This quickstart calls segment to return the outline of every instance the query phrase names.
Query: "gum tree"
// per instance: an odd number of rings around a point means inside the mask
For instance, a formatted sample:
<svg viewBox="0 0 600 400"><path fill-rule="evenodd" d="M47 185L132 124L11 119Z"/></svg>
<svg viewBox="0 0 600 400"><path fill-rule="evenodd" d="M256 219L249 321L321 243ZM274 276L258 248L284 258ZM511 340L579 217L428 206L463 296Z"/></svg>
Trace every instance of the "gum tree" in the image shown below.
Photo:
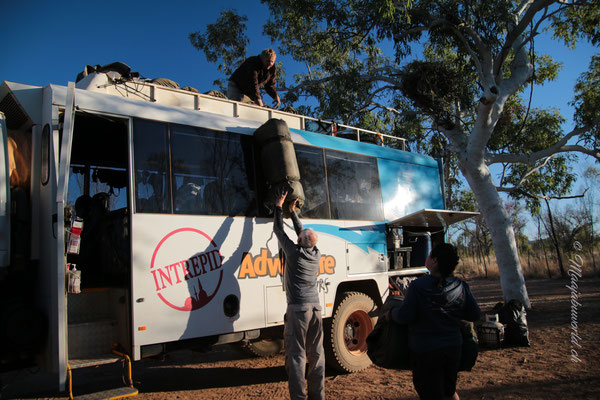
<svg viewBox="0 0 600 400"><path fill-rule="evenodd" d="M577 153L599 159L600 57L593 57L588 73L576 84L573 104L576 126L570 133L562 130L563 117L555 110L530 109L529 102L533 87L559 76L560 66L548 56L535 51L535 40L541 35L552 35L557 42L572 47L580 40L590 40L595 46L600 43L600 6L592 0L563 1L551 0L512 1L508 0L457 1L433 0L263 0L271 14L263 29L278 45L279 53L288 55L307 69L286 82L285 102L299 105L302 112L330 119L338 119L405 137L413 142L412 150L426 150L449 161L448 177L453 176L452 167L460 171L473 193L491 234L505 299L517 299L530 306L519 259L514 230L500 193L526 201L531 210L538 208L540 199L564 196L575 179L568 165ZM237 50L233 47L219 49L211 45L196 45L203 52L216 49L218 58L231 57ZM310 106L308 99L316 99L316 105ZM199 36L211 37L208 30Z"/></svg>

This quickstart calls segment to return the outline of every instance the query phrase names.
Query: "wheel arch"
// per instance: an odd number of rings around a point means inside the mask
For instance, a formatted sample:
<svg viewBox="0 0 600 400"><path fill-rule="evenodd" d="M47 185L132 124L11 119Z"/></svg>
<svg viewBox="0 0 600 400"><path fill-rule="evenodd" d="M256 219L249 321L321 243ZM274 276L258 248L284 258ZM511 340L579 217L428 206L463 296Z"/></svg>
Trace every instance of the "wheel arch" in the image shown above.
<svg viewBox="0 0 600 400"><path fill-rule="evenodd" d="M372 298L375 303L377 307L381 307L383 303L381 295L379 291L378 286L375 280L371 279L366 279L364 280L348 281L340 283L336 289L336 293L334 307L333 309L335 310L344 297L344 293L351 292L360 292L365 294Z"/></svg>

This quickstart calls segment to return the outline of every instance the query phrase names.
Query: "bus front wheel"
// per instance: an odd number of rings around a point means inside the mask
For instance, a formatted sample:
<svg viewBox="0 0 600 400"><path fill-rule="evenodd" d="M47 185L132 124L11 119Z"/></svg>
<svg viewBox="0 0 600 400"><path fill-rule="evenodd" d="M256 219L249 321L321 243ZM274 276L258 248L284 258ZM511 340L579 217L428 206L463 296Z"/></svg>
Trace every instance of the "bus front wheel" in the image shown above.
<svg viewBox="0 0 600 400"><path fill-rule="evenodd" d="M330 321L326 324L325 337L325 346L328 365L339 371L354 372L362 370L371 365L371 361L368 356L366 338L373 329L377 319L375 315L375 304L372 298L361 292L347 292L343 296Z"/></svg>

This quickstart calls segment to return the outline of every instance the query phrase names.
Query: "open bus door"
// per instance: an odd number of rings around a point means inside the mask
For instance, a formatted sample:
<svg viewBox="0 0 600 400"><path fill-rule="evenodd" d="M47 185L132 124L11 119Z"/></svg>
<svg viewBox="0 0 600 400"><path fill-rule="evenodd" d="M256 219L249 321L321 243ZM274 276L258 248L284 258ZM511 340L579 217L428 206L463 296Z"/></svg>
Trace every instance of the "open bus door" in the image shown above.
<svg viewBox="0 0 600 400"><path fill-rule="evenodd" d="M62 136L60 147L58 170L58 183L56 193L56 256L53 263L52 268L56 273L57 280L54 288L51 289L51 299L54 303L52 307L56 313L56 319L52 315L50 327L51 331L50 337L55 340L57 355L59 383L59 390L65 390L67 378L67 364L68 360L67 353L67 317L65 287L65 271L66 267L64 227L65 223L65 209L68 191L69 172L74 126L74 120L75 86L74 82L69 82L66 99Z"/></svg>
<svg viewBox="0 0 600 400"><path fill-rule="evenodd" d="M70 399L73 377L71 370L116 362L122 359L128 366L128 386L95 393L96 398L119 398L138 394L132 383L128 338L121 333L128 328L128 273L126 266L128 256L119 255L124 264L117 266L109 256L110 250L115 250L126 241L125 249L129 249L129 235L122 235L117 239L109 234L127 232L128 211L126 207L115 211L109 205L121 204L112 199L110 194L103 191L107 186L121 188L120 182L127 176L124 168L116 169L116 163L123 167L126 162L126 137L128 123L126 119L106 116L100 113L86 111L85 104L94 109L95 103L86 103L83 97L75 101L76 90L74 83L69 83L66 98L58 168L58 182L56 192L56 254L54 267L57 272L57 318L51 318L59 324L54 327L58 343L58 358L59 384L61 391L68 385ZM73 196L90 199L88 214L78 208L78 202ZM79 284L72 285L71 279L74 274L67 270L77 262ZM76 234L76 228L80 229L82 253L72 239ZM110 274L117 267L122 267L118 274ZM90 193L90 181L94 182L95 189ZM78 190L82 179L84 187L82 193ZM120 200L126 198L126 189L122 196L119 188ZM117 283L114 279L116 275L121 279ZM115 141L115 136L120 137L122 141Z"/></svg>

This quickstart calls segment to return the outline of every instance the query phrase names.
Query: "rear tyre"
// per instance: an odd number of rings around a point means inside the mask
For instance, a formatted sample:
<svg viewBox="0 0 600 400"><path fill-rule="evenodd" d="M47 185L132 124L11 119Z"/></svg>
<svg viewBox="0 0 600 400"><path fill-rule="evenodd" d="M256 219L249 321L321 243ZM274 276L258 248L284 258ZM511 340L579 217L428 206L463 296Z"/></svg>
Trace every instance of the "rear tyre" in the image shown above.
<svg viewBox="0 0 600 400"><path fill-rule="evenodd" d="M377 320L375 313L375 304L372 298L360 292L349 292L345 293L327 327L325 339L326 358L329 366L339 371L354 372L362 370L371 365L371 361L367 354L367 348L366 339L372 330Z"/></svg>

